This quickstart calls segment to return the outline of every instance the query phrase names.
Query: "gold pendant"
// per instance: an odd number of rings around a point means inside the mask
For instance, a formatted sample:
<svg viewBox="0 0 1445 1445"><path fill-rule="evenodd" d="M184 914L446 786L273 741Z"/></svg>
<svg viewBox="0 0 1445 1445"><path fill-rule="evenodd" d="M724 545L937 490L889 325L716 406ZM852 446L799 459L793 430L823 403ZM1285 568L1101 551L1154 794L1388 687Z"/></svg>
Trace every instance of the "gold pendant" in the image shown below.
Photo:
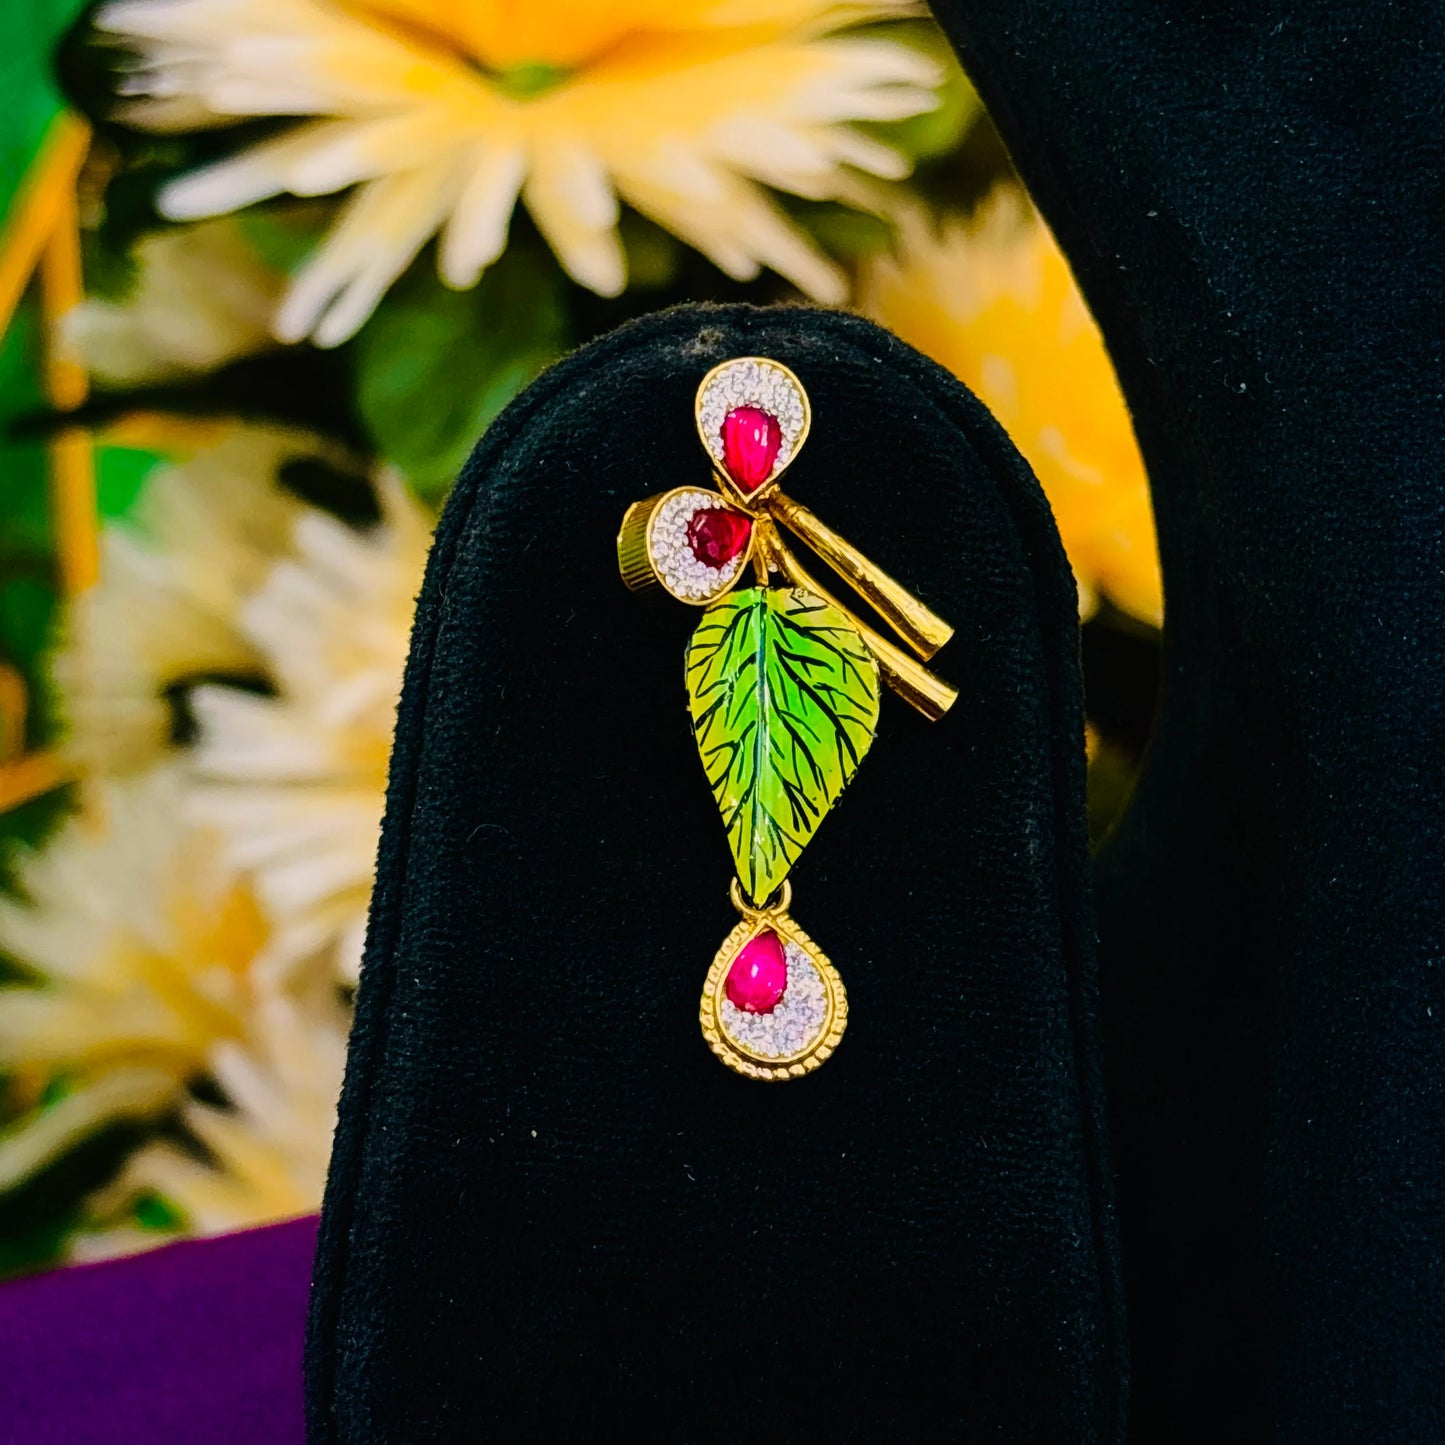
<svg viewBox="0 0 1445 1445"><path fill-rule="evenodd" d="M708 974L699 1011L704 1037L717 1056L742 1075L769 1080L802 1077L831 1056L847 1022L846 992L834 967L791 918L789 871L873 744L883 682L932 721L944 716L958 694L818 584L783 544L780 526L814 549L919 658L929 659L953 634L950 626L778 487L779 477L801 450L811 427L811 405L798 377L775 360L746 356L713 367L699 385L694 414L716 487L680 486L633 504L625 514L617 542L622 579L632 590L660 589L675 599L704 609L687 651L686 678L695 737L738 870L731 897L744 918L722 944Z"/></svg>
<svg viewBox="0 0 1445 1445"><path fill-rule="evenodd" d="M785 882L776 905L763 910L747 907L735 880L731 896L743 919L723 942L708 973L702 993L700 1021L705 1041L728 1067L745 1076L772 1081L801 1077L820 1066L839 1044L847 1023L847 996L841 979L829 960L788 914L792 888Z"/></svg>

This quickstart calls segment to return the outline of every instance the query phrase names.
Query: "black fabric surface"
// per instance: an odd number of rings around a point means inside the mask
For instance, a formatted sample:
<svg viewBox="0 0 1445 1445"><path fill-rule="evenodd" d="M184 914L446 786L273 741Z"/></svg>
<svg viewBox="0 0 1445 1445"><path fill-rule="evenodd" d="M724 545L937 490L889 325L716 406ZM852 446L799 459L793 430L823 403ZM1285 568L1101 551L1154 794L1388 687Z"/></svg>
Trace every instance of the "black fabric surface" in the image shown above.
<svg viewBox="0 0 1445 1445"><path fill-rule="evenodd" d="M307 1361L312 1442L478 1441L502 1427L520 1439L871 1440L1117 1441L1122 1428L1123 1358L1094 1024L1093 949L1083 840L1083 764L1074 592L1045 503L1027 469L979 404L931 364L866 322L822 312L687 308L652 318L583 350L534 385L488 432L447 505L422 595L400 716L371 927L318 1258ZM815 405L812 437L788 476L788 489L958 626L935 666L963 689L953 713L932 725L887 693L877 745L794 871L794 915L833 959L850 991L850 1027L835 1058L805 1081L761 1085L725 1071L699 1037L696 1002L713 953L736 919L726 899L731 863L685 717L681 654L696 612L622 589L613 538L628 502L709 475L691 421L695 385L717 359L765 353L796 369Z"/></svg>
<svg viewBox="0 0 1445 1445"><path fill-rule="evenodd" d="M1123 826L1099 863L1101 957L1139 1440L1445 1441L1445 432L1442 402L1445 10L1437 4L1276 3L940 0L936 6L999 123L1021 172L1070 258L1116 361L1152 476L1169 616L1160 715L1145 777Z"/></svg>

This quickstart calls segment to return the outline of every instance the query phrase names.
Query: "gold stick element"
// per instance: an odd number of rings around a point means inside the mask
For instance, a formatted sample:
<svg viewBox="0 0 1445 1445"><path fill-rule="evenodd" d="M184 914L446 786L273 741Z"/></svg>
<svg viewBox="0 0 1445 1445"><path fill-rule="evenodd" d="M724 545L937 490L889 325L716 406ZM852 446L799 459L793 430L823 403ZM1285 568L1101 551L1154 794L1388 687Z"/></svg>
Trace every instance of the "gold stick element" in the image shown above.
<svg viewBox="0 0 1445 1445"><path fill-rule="evenodd" d="M81 297L79 224L75 187L89 144L89 129L76 117L63 113L54 121L3 219L0 237L0 335L4 334L27 286L38 271L40 309L45 345L43 377L47 399L60 410L74 409L86 398L86 371L73 359L60 355L56 339L59 320ZM88 435L68 428L49 442L52 501L59 582L64 594L72 597L95 580L98 557L94 472ZM24 752L27 697L23 679L9 667L0 667L0 814L71 781L70 764L55 750Z"/></svg>
<svg viewBox="0 0 1445 1445"><path fill-rule="evenodd" d="M88 146L89 132L83 121L64 113L54 121L3 218L3 232L0 236L0 334L5 330L46 245L58 227L67 223L69 209L74 205L74 185Z"/></svg>
<svg viewBox="0 0 1445 1445"><path fill-rule="evenodd" d="M786 547L769 519L760 517L755 524L758 534L756 546L766 554L771 564L794 586L809 591L844 614L858 630L873 656L885 681L898 695L932 721L938 721L951 707L958 697L957 690L929 671L862 621L853 611L825 589L801 566Z"/></svg>
<svg viewBox="0 0 1445 1445"><path fill-rule="evenodd" d="M50 439L51 487L58 570L63 592L72 598L96 582L99 570L99 535L95 465L89 433L84 428L66 427ZM38 268L42 306L47 325L44 383L48 400L59 410L74 410L85 401L88 389L87 371L74 355L67 354L59 332L62 319L83 297L78 207L72 190L59 211L57 228L42 252Z"/></svg>
<svg viewBox="0 0 1445 1445"><path fill-rule="evenodd" d="M816 517L810 510L775 489L763 501L769 512L811 548L868 601L877 612L922 659L930 659L953 635L954 629L911 594L904 587Z"/></svg>

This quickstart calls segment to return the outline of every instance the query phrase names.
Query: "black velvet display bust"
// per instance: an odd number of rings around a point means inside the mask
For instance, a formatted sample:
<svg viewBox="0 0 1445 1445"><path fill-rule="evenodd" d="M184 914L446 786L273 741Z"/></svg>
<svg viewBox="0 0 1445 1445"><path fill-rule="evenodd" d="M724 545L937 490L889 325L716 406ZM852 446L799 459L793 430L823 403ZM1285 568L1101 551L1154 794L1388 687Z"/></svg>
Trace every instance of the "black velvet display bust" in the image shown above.
<svg viewBox="0 0 1445 1445"><path fill-rule="evenodd" d="M375 903L320 1245L308 1364L313 1442L553 1439L777 1440L982 1438L1082 1443L1120 1439L1124 1369L1095 1036L1092 925L1087 907L1075 591L1037 483L987 413L956 382L876 327L835 313L686 308L650 319L594 344L550 372L492 426L449 500L423 590L398 727ZM717 360L750 353L775 357L799 373L815 407L812 437L788 475L792 493L957 626L935 664L963 693L945 720L929 724L890 694L868 762L794 870L794 914L839 967L850 993L850 1026L836 1057L804 1081L762 1085L725 1071L699 1036L696 1002L709 962L732 923L729 856L685 716L681 655L696 614L624 591L613 542L625 506L657 490L709 478L691 414L697 382Z"/></svg>
<svg viewBox="0 0 1445 1445"><path fill-rule="evenodd" d="M1133 1359L1134 1438L1142 1441L1445 1442L1445 702L1445 209L1445 8L1437 3L1081 0L938 0L935 9L958 46L1100 322L1133 414L1154 492L1167 606L1163 695L1145 774L1122 826L1097 866L1106 1039Z"/></svg>

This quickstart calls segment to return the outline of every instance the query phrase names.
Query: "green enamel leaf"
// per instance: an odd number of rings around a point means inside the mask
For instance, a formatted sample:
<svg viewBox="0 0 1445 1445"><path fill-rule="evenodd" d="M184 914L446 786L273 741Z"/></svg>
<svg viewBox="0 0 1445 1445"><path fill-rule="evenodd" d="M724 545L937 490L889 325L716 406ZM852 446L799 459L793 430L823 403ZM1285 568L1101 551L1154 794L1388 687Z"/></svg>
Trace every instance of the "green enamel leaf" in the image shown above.
<svg viewBox="0 0 1445 1445"><path fill-rule="evenodd" d="M876 665L856 628L840 611L803 589L749 589L734 591L706 611L689 644L686 669L691 711L700 755L722 814L741 883L754 902L764 901L782 881L872 744L879 711L879 681Z"/></svg>

